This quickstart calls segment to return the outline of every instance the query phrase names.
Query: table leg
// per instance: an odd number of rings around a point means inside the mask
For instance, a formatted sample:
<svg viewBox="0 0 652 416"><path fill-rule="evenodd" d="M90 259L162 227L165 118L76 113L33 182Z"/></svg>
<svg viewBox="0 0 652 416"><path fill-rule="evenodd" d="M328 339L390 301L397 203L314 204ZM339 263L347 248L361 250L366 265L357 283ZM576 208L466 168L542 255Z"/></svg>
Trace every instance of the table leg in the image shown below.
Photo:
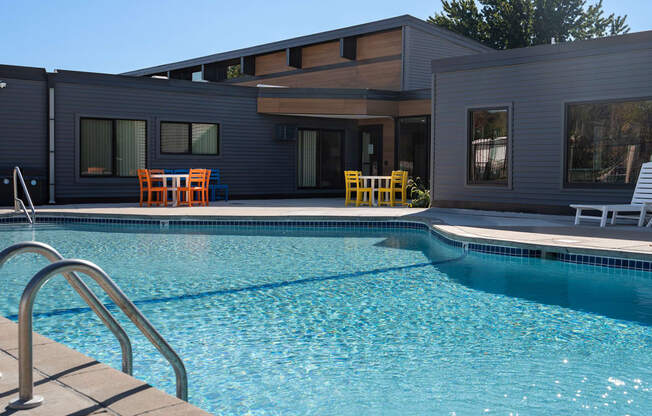
<svg viewBox="0 0 652 416"><path fill-rule="evenodd" d="M176 177L174 179L175 188L176 188L173 192L173 206L176 207L178 206L178 199L177 201L178 190L180 187L180 178Z"/></svg>

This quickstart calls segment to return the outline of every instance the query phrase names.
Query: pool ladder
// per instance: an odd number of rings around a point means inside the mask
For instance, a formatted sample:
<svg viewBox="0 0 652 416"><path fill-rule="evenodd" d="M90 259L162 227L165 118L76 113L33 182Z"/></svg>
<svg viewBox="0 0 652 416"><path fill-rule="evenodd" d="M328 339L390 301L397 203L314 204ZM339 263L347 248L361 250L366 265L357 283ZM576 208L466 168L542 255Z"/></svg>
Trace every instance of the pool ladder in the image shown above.
<svg viewBox="0 0 652 416"><path fill-rule="evenodd" d="M36 212L31 199L30 195L23 178L20 168L17 165L13 170L13 180L14 202L14 211L17 212L22 211L25 215L29 223L33 224L35 220ZM31 216L24 203L18 196L18 186L17 188L18 181L20 182L23 192L28 202L31 212Z"/></svg>
<svg viewBox="0 0 652 416"><path fill-rule="evenodd" d="M167 360L173 368L176 376L176 396L187 402L188 387L187 374L183 361L157 330L152 325L105 272L95 264L84 260L66 259L52 247L40 242L29 241L15 244L0 252L0 267L13 256L27 252L40 254L52 262L33 276L26 286L20 300L19 309L19 396L11 401L9 407L15 409L27 409L39 406L44 401L43 397L33 394L33 369L32 324L34 300L40 288L55 275L61 274L111 331L119 341L122 351L122 371L131 375L133 370L131 342L126 332L97 297L82 280L77 272L87 275L94 279L116 304Z"/></svg>

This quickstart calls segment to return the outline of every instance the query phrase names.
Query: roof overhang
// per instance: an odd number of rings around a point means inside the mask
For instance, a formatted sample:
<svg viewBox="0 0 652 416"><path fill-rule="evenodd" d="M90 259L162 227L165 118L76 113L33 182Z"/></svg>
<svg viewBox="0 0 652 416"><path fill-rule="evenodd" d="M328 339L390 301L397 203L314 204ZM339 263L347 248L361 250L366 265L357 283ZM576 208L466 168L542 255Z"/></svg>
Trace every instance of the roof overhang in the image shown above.
<svg viewBox="0 0 652 416"><path fill-rule="evenodd" d="M395 117L430 114L431 110L430 90L418 90L405 92L359 89L330 89L308 88L260 88L257 103L258 112L264 114L333 118L354 119L363 119L385 117Z"/></svg>

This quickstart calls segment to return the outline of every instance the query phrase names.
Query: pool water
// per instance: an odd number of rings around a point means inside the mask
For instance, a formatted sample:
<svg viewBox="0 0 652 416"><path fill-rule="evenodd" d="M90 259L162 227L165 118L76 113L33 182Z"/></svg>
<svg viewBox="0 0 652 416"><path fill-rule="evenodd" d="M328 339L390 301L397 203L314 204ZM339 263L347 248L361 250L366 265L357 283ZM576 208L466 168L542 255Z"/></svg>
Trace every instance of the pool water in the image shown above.
<svg viewBox="0 0 652 416"><path fill-rule="evenodd" d="M652 273L611 269L546 260L471 253L443 244L425 231L385 229L236 228L230 227L170 229L77 225L0 226L0 249L16 242L35 239L52 245L66 257L87 259L104 268L183 358L189 375L189 401L212 413L228 415L318 415L507 414L536 415L615 414L652 415ZM121 356L118 342L59 276L42 288L35 305L35 330L119 369ZM113 308L134 343L134 375L171 394L175 393L174 374L168 364L126 318ZM13 258L0 271L0 314L16 319L19 298L25 282L48 261L30 253ZM92 284L101 299L110 301Z"/></svg>

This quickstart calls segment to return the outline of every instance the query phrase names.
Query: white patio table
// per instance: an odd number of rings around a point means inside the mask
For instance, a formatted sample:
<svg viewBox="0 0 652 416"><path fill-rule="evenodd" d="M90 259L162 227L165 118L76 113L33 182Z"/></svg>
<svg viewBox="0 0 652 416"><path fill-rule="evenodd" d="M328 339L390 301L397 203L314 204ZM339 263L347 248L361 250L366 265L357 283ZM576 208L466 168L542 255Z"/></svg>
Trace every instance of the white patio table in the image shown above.
<svg viewBox="0 0 652 416"><path fill-rule="evenodd" d="M380 176L366 175L362 175L359 177L362 181L363 187L371 187L372 189L371 195L372 201L372 206L377 206L378 202L376 198L376 189L382 187L389 187L391 179L391 176ZM366 194L364 199L366 202Z"/></svg>
<svg viewBox="0 0 652 416"><path fill-rule="evenodd" d="M185 179L187 184L189 174L155 174L151 176L152 178L163 179L166 187L168 191L172 191L173 197L173 202L172 206L178 206L177 193L177 189L181 187L181 179ZM173 187L167 187L168 179L172 179Z"/></svg>

